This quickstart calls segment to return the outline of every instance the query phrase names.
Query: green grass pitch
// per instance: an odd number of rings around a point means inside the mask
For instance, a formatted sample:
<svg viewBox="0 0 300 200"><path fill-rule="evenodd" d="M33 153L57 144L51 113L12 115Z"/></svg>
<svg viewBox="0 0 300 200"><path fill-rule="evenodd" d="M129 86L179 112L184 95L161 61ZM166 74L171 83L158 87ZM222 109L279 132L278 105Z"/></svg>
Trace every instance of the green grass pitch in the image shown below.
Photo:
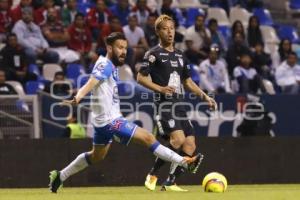
<svg viewBox="0 0 300 200"><path fill-rule="evenodd" d="M142 187L92 187L70 188L63 188L56 194L51 194L46 188L40 189L0 189L0 200L195 200L268 200L300 200L300 185L292 184L294 185L237 185L229 186L227 192L218 194L216 193L205 193L200 186L184 186L184 188L189 189L189 192L182 193L172 192L163 192L159 191L151 192Z"/></svg>

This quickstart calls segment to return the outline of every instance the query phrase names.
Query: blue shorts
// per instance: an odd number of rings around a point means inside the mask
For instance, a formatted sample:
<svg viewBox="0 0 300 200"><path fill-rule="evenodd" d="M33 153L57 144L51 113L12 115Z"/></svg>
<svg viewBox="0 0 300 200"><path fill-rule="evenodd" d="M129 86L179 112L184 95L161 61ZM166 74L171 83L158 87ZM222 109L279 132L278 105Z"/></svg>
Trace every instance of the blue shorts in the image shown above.
<svg viewBox="0 0 300 200"><path fill-rule="evenodd" d="M106 145L110 143L112 143L112 139L114 138L114 140L122 144L128 145L131 139L134 134L136 129L138 126L135 124L127 121L126 119L122 118L117 118L115 120L103 127L94 127L94 131L93 144L96 145Z"/></svg>

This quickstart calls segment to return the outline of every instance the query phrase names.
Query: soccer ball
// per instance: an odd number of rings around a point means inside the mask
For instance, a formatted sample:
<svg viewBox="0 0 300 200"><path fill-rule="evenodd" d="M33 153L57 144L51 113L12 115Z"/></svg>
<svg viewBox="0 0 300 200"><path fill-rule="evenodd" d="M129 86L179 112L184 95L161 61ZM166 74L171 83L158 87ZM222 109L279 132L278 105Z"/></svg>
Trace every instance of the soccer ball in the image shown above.
<svg viewBox="0 0 300 200"><path fill-rule="evenodd" d="M208 174L204 177L202 184L203 187L205 192L209 192L220 193L225 192L227 188L227 181L224 175L221 174L217 172L212 172Z"/></svg>

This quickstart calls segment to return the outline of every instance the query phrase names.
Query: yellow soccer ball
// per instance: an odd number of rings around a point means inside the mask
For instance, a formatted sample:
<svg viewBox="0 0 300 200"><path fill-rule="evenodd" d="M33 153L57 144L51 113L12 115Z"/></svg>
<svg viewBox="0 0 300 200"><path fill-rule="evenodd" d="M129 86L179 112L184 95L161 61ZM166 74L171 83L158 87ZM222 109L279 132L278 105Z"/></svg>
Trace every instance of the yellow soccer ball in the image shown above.
<svg viewBox="0 0 300 200"><path fill-rule="evenodd" d="M203 187L205 192L209 192L220 193L225 192L227 188L227 181L224 175L221 174L217 172L212 172L208 174L204 177L202 184Z"/></svg>

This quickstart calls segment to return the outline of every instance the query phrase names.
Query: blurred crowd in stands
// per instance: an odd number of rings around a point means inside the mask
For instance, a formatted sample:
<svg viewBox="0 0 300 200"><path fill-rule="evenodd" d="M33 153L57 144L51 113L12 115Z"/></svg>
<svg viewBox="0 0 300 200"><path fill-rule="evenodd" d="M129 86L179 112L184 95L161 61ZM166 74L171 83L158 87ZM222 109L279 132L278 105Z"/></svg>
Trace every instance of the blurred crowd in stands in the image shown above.
<svg viewBox="0 0 300 200"><path fill-rule="evenodd" d="M223 93L230 93L277 94L275 93L294 94L299 93L300 76L298 36L295 27L279 25L273 22L269 11L265 9L262 0L173 0L6 0L0 0L0 90L0 94L14 94L19 93L15 87L21 85L27 94L34 94L40 90L61 95L72 93L71 87L83 85L87 78L77 79L80 75L88 74L99 55L105 55L106 51L104 40L111 32L119 31L124 33L128 41L129 48L125 66L120 69L121 81L135 81L135 76L143 59L145 52L158 44L158 38L155 32L154 25L156 18L161 14L167 14L173 17L176 27L175 46L183 51L191 66L191 76L193 80L208 92ZM51 87L54 82L55 86Z"/></svg>

